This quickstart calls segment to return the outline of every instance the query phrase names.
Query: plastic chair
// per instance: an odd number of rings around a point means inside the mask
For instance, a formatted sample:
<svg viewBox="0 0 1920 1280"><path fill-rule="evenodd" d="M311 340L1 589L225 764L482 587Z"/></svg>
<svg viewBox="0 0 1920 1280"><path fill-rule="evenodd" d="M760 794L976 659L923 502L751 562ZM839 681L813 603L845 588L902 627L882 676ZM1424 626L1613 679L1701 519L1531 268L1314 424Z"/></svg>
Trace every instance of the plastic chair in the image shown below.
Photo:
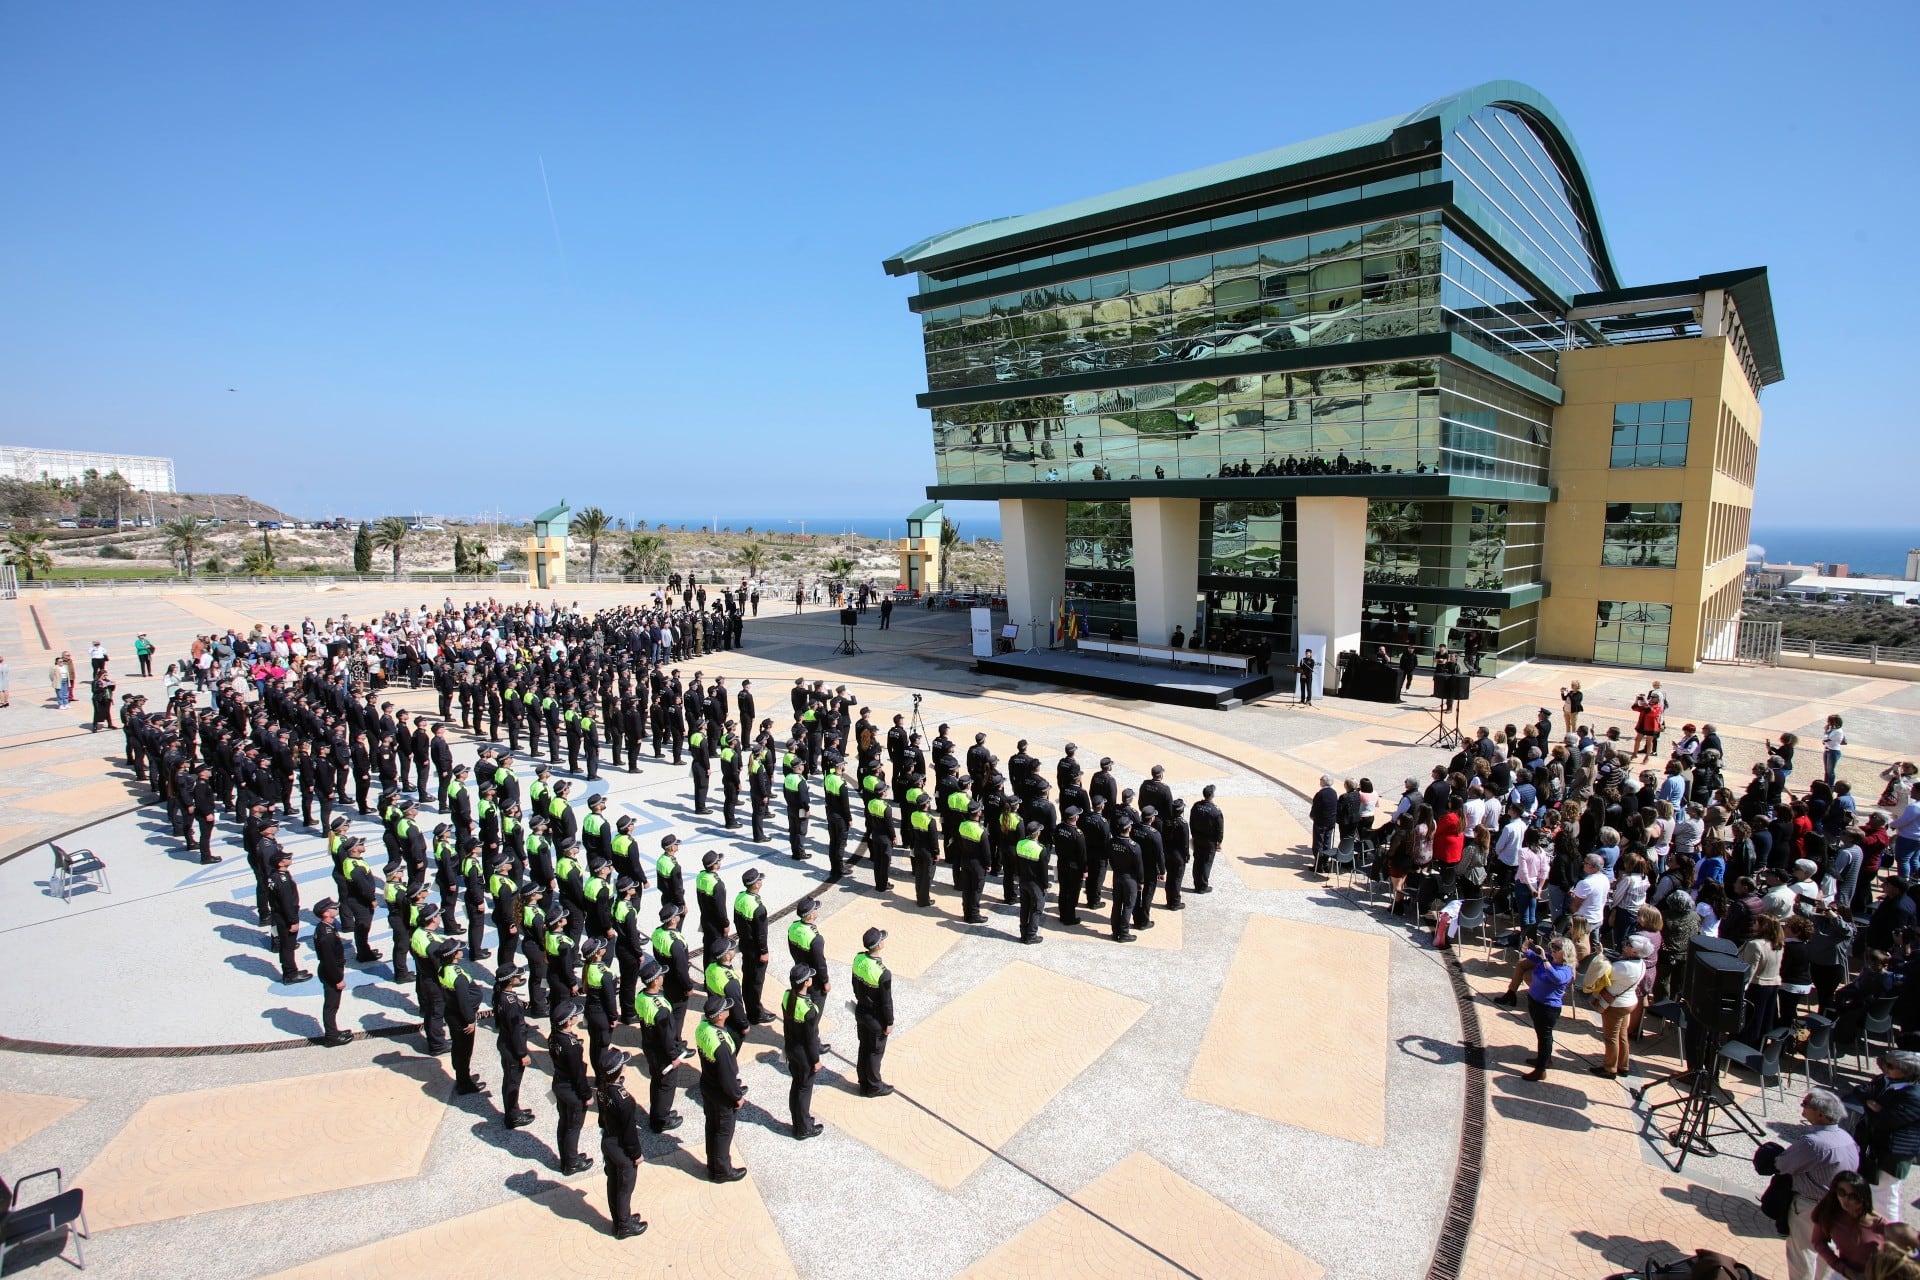
<svg viewBox="0 0 1920 1280"><path fill-rule="evenodd" d="M70 902L72 884L77 879L84 881L90 880L103 892L110 892L105 863L89 850L68 851L56 844L49 843L53 856L53 868L49 882L50 890L59 894L64 902Z"/></svg>
<svg viewBox="0 0 1920 1280"><path fill-rule="evenodd" d="M77 1221L78 1227L68 1232L76 1254L71 1264L84 1271L84 1254L80 1241L89 1238L83 1205L83 1191L64 1188L62 1170L56 1167L33 1172L11 1186L0 1179L0 1201L4 1201L4 1214L0 1218L0 1269L4 1269L7 1252L23 1244L69 1229ZM49 1175L55 1177L56 1191L54 1196L24 1207L19 1205L20 1189L33 1179ZM65 1260L65 1242L60 1257Z"/></svg>
<svg viewBox="0 0 1920 1280"><path fill-rule="evenodd" d="M1481 931L1487 956L1490 960L1492 947L1489 915L1485 899L1476 898L1462 900L1460 915L1456 923L1456 932L1463 945L1468 931L1476 928Z"/></svg>
<svg viewBox="0 0 1920 1280"><path fill-rule="evenodd" d="M1757 1075L1764 1122L1768 1115L1767 1090L1770 1084L1779 1089L1784 1104L1785 1090L1781 1061L1785 1043L1792 1034L1792 1027L1777 1027L1766 1034L1760 1047L1756 1048L1741 1041L1730 1041L1719 1049L1719 1056L1728 1062L1754 1071Z"/></svg>
<svg viewBox="0 0 1920 1280"><path fill-rule="evenodd" d="M1356 844L1354 836L1348 835L1342 838L1336 848L1330 851L1331 863L1329 879L1344 873L1347 877L1350 888L1356 868Z"/></svg>
<svg viewBox="0 0 1920 1280"><path fill-rule="evenodd" d="M1897 998L1893 996L1877 997L1870 1003L1862 1025L1855 1057L1860 1066L1864 1071L1867 1050L1872 1047L1873 1038L1877 1035L1883 1040L1887 1048L1893 1048L1895 1031L1893 1013Z"/></svg>
<svg viewBox="0 0 1920 1280"><path fill-rule="evenodd" d="M1646 1014L1659 1018L1668 1023L1674 1030L1679 1038L1680 1045L1684 1046L1688 1019L1683 1005L1678 1000L1664 1000L1648 1004Z"/></svg>
<svg viewBox="0 0 1920 1280"><path fill-rule="evenodd" d="M1356 866L1364 870L1368 881L1368 896L1369 903L1375 900L1382 886L1390 885L1390 881L1382 872L1375 842L1362 836L1355 843Z"/></svg>
<svg viewBox="0 0 1920 1280"><path fill-rule="evenodd" d="M1829 1019L1817 1014L1805 1015L1804 1021L1808 1029L1808 1039L1802 1044L1800 1055L1807 1067L1807 1077L1810 1084L1813 1080L1812 1067L1818 1063L1827 1063L1829 1070L1829 1085L1834 1082L1836 1074L1835 1064L1842 1055L1835 1051L1832 1042L1834 1023Z"/></svg>

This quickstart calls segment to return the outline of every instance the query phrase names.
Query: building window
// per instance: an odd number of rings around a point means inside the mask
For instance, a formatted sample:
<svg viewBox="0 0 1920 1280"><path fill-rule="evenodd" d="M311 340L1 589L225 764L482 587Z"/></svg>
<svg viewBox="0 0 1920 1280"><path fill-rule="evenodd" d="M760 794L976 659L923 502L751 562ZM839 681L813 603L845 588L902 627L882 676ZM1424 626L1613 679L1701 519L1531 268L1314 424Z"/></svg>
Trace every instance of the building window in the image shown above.
<svg viewBox="0 0 1920 1280"><path fill-rule="evenodd" d="M1692 403L1690 399L1623 403L1614 405L1613 430L1610 464L1612 468L1661 467L1680 467L1685 465Z"/></svg>
<svg viewBox="0 0 1920 1280"><path fill-rule="evenodd" d="M1640 667L1665 669L1672 615L1671 605L1652 602L1598 601L1594 661Z"/></svg>
<svg viewBox="0 0 1920 1280"><path fill-rule="evenodd" d="M1602 564L1607 566L1672 568L1676 566L1681 516L1681 503L1607 503L1603 536Z"/></svg>

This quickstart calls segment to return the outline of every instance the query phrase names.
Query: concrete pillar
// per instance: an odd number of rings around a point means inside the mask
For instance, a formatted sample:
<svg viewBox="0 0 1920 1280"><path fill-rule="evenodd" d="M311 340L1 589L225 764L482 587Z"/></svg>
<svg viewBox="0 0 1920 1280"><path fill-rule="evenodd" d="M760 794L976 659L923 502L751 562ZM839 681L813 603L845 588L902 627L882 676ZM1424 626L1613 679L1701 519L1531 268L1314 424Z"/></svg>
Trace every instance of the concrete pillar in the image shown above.
<svg viewBox="0 0 1920 1280"><path fill-rule="evenodd" d="M1064 596L1066 540L1066 502L1062 500L1004 499L999 501L1009 621L1021 627L1018 644L1023 650L1030 639L1039 647L1046 647L1050 612ZM1037 618L1037 631L1029 632Z"/></svg>
<svg viewBox="0 0 1920 1280"><path fill-rule="evenodd" d="M1130 499L1138 639L1145 644L1167 644L1176 625L1191 639L1196 629L1200 507L1199 499L1171 498L1134 498Z"/></svg>
<svg viewBox="0 0 1920 1280"><path fill-rule="evenodd" d="M1331 677L1340 652L1359 649L1365 562L1367 499L1355 497L1300 497L1296 503L1298 597L1297 602L1298 633L1304 646L1310 637L1323 637L1325 642L1313 641L1319 665L1315 682Z"/></svg>

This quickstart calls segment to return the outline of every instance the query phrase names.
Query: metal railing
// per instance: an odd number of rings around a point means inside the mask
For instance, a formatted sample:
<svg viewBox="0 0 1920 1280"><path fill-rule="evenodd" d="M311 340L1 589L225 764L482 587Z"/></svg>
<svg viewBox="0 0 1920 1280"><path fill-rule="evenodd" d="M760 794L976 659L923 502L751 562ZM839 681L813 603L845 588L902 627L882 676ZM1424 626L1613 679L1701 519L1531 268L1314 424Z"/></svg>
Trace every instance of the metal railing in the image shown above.
<svg viewBox="0 0 1920 1280"><path fill-rule="evenodd" d="M1875 644L1855 644L1793 638L1782 641L1781 653L1796 657L1862 660L1875 664L1886 663L1920 664L1920 647L1906 646L1886 646Z"/></svg>

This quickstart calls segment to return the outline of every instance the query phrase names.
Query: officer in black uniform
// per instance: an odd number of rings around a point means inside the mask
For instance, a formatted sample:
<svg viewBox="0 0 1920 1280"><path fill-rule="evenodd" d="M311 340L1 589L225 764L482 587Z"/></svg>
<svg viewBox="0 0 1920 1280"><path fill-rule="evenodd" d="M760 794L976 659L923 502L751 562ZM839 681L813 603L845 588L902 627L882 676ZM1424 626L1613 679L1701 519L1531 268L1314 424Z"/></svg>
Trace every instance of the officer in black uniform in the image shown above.
<svg viewBox="0 0 1920 1280"><path fill-rule="evenodd" d="M895 1089L882 1080L882 1067L887 1041L894 1019L890 972L878 957L888 933L876 927L866 930L862 940L863 950L853 961L853 983L856 1026L859 1042L857 1061L858 1084L862 1096L871 1097L890 1095Z"/></svg>
<svg viewBox="0 0 1920 1280"><path fill-rule="evenodd" d="M684 877L678 855L679 840L677 836L670 834L660 837L661 854L656 862L656 884L662 904L672 903L684 909L686 904Z"/></svg>
<svg viewBox="0 0 1920 1280"><path fill-rule="evenodd" d="M634 1000L634 1014L641 1027L641 1040L649 1077L649 1126L652 1132L661 1133L679 1127L683 1119L673 1110L673 1076L688 1053L681 1042L676 1010L662 991L667 970L651 956L642 962L640 973L642 985Z"/></svg>
<svg viewBox="0 0 1920 1280"><path fill-rule="evenodd" d="M1086 868L1086 841L1080 828L1081 808L1069 804L1063 812L1061 824L1055 829L1053 848L1059 885L1059 918L1063 924L1077 925L1080 891Z"/></svg>
<svg viewBox="0 0 1920 1280"><path fill-rule="evenodd" d="M631 1199L643 1153L635 1103L624 1087L624 1072L630 1057L621 1050L608 1048L597 1061L599 1116L602 1155L607 1187L609 1213L615 1239L634 1238L646 1232L648 1223L632 1214Z"/></svg>
<svg viewBox="0 0 1920 1280"><path fill-rule="evenodd" d="M491 997L496 1031L497 1048L502 1068L502 1104L504 1121L508 1129L520 1129L533 1121L535 1113L520 1106L520 1088L524 1072L531 1062L527 1031L527 1007L520 993L527 980L527 971L519 968L504 968L496 979Z"/></svg>
<svg viewBox="0 0 1920 1280"><path fill-rule="evenodd" d="M583 1009L577 1001L567 1000L555 1007L555 1030L549 1045L558 1115L557 1149L560 1157L559 1171L568 1177L591 1169L594 1160L579 1154L579 1136L584 1123L587 1101L592 1095L583 1049L577 1035Z"/></svg>
<svg viewBox="0 0 1920 1280"><path fill-rule="evenodd" d="M1165 907L1169 910L1184 910L1185 905L1181 897L1181 885L1187 870L1190 846L1190 829L1185 814L1185 801L1176 798L1159 823L1163 849L1165 878Z"/></svg>
<svg viewBox="0 0 1920 1280"><path fill-rule="evenodd" d="M475 1044L480 1007L479 990L460 964L465 949L459 940L447 940L434 949L438 983L443 992L452 1043L452 1062L456 1078L456 1095L485 1094L488 1088L472 1074L472 1057Z"/></svg>
<svg viewBox="0 0 1920 1280"><path fill-rule="evenodd" d="M323 993L323 1034L320 1042L326 1047L337 1047L351 1042L352 1036L339 1028L337 1018L345 983L345 948L337 928L337 904L329 897L316 903L314 910L318 923L313 940L317 956L317 970Z"/></svg>
<svg viewBox="0 0 1920 1280"><path fill-rule="evenodd" d="M301 907L298 886L289 869L291 854L273 843L270 853L272 870L268 879L268 891L282 973L281 984L291 985L306 981L314 975L297 967L296 953ZM270 817L263 835L270 840L278 826Z"/></svg>
<svg viewBox="0 0 1920 1280"><path fill-rule="evenodd" d="M1133 917L1133 927L1138 930L1156 927L1151 915L1154 892L1164 872L1164 843L1158 824L1158 811L1154 805L1144 805L1131 834L1141 854L1142 870Z"/></svg>
<svg viewBox="0 0 1920 1280"><path fill-rule="evenodd" d="M710 954L715 939L729 933L728 912L725 884L717 872L724 858L719 849L709 849L702 856L702 870L696 877L696 899L702 932L703 948Z"/></svg>
<svg viewBox="0 0 1920 1280"><path fill-rule="evenodd" d="M797 860L805 860L811 857L804 847L810 823L810 791L801 764L797 761L788 767L782 780L791 856Z"/></svg>
<svg viewBox="0 0 1920 1280"><path fill-rule="evenodd" d="M907 837L917 905L924 908L932 905L932 888L939 851L939 838L932 794L921 791L917 805L906 815Z"/></svg>
<svg viewBox="0 0 1920 1280"><path fill-rule="evenodd" d="M822 780L827 826L829 869L828 884L843 879L846 870L845 857L847 840L851 824L851 807L847 779L838 771L843 758L836 752L828 752L824 758L825 771Z"/></svg>
<svg viewBox="0 0 1920 1280"><path fill-rule="evenodd" d="M689 954L680 926L686 910L680 903L664 902L659 909L661 924L653 933L651 940L652 958L664 968L663 996L672 1007L671 1030L683 1053L686 1046L681 1038L691 994L695 985L691 974Z"/></svg>
<svg viewBox="0 0 1920 1280"><path fill-rule="evenodd" d="M746 1017L753 1024L771 1023L775 1017L763 1007L763 993L769 962L769 915L760 895L760 885L765 877L758 867L750 867L742 875L743 890L734 897L733 922L742 965L741 986Z"/></svg>
<svg viewBox="0 0 1920 1280"><path fill-rule="evenodd" d="M1113 876L1112 889L1111 936L1117 942L1132 942L1136 936L1131 929L1131 922L1140 893L1143 864L1140 848L1132 838L1132 823L1129 817L1123 814L1116 819L1108 849L1108 861Z"/></svg>
<svg viewBox="0 0 1920 1280"><path fill-rule="evenodd" d="M1211 873L1215 857L1224 839L1224 815L1214 800L1215 787L1210 784L1203 788L1203 798L1193 806L1188 819L1192 850L1193 892L1201 894L1211 893Z"/></svg>
<svg viewBox="0 0 1920 1280"><path fill-rule="evenodd" d="M815 1075L821 1068L823 1048L819 1038L820 1004L809 997L816 972L807 964L795 964L790 971L790 987L781 998L785 1054L790 1077L789 1099L792 1133L795 1140L804 1140L822 1133L823 1126L812 1119L810 1107Z"/></svg>
<svg viewBox="0 0 1920 1280"><path fill-rule="evenodd" d="M1109 848L1113 833L1109 821L1107 798L1093 794L1089 801L1090 808L1082 817L1080 827L1085 840L1086 854L1086 907L1096 910L1101 907L1109 858Z"/></svg>
<svg viewBox="0 0 1920 1280"><path fill-rule="evenodd" d="M704 1008L704 1016L695 1036L701 1067L700 1089L705 1117L706 1156L709 1180L718 1183L735 1182L747 1175L747 1167L732 1165L730 1151L738 1110L742 1107L748 1091L738 1074L735 1040L722 1025L730 1013L730 1001L722 995L708 995Z"/></svg>
<svg viewBox="0 0 1920 1280"><path fill-rule="evenodd" d="M963 921L969 924L986 923L980 911L980 902L987 874L990 834L985 826L983 806L976 800L970 805L967 815L957 826L954 850L955 876L962 898Z"/></svg>

